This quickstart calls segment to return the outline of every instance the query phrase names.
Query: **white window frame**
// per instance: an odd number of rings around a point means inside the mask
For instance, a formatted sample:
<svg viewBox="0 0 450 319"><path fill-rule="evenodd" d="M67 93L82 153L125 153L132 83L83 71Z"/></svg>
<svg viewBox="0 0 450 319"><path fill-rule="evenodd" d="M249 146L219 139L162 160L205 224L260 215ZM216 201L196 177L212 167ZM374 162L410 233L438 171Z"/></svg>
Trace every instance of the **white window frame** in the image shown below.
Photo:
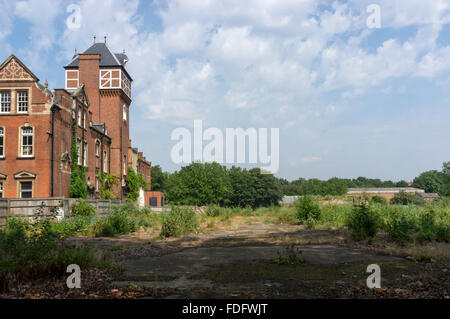
<svg viewBox="0 0 450 319"><path fill-rule="evenodd" d="M19 192L20 198L33 198L33 181L20 181L19 184ZM22 189L22 184L24 183L30 183L31 185L31 190L26 190L27 193L31 192L31 196L29 197L23 197L23 193L24 191Z"/></svg>
<svg viewBox="0 0 450 319"><path fill-rule="evenodd" d="M122 87L122 70L120 69L100 69L99 72L99 85L100 89L121 89ZM103 86L101 82L105 80L108 80L111 85L111 86ZM113 80L119 80L119 86L112 86L112 81ZM118 71L119 73L119 77L112 77L112 72L114 71ZM102 72L106 72L107 75L102 76Z"/></svg>
<svg viewBox="0 0 450 319"><path fill-rule="evenodd" d="M11 91L0 91L0 113L5 114L7 114L11 113ZM5 97L8 96L8 98Z"/></svg>
<svg viewBox="0 0 450 319"><path fill-rule="evenodd" d="M121 80L122 89L129 98L131 98L131 80L125 75L120 77L122 78L122 82Z"/></svg>
<svg viewBox="0 0 450 319"><path fill-rule="evenodd" d="M78 108L78 113L77 111L78 117L77 122L78 126L82 127L81 126L81 122L82 112L81 108Z"/></svg>
<svg viewBox="0 0 450 319"><path fill-rule="evenodd" d="M79 86L79 70L66 70L65 87L66 90L73 90L78 88ZM68 84L68 80L75 81L75 79L68 79L67 75L68 73L69 72L76 72L77 74L77 79L76 77L77 85L76 87L68 87L67 82Z"/></svg>
<svg viewBox="0 0 450 319"><path fill-rule="evenodd" d="M3 187L3 181L0 181L0 199L4 198L3 197L4 188Z"/></svg>
<svg viewBox="0 0 450 319"><path fill-rule="evenodd" d="M20 128L20 155L25 158L28 157L33 157L34 155L34 128L29 126L25 126ZM24 145L24 137L32 138L31 139L31 145L29 144ZM31 148L31 154L25 154L24 150L26 149L24 148ZM31 134L30 132L23 132L26 130L31 130Z"/></svg>
<svg viewBox="0 0 450 319"><path fill-rule="evenodd" d="M21 113L24 114L28 113L28 91L26 90L20 90L22 91L17 91L16 97L17 99L17 113ZM21 94L25 94L25 100L23 99L23 95L21 98ZM25 106L21 105L21 103L25 103L26 104ZM24 110L20 110L24 108L26 109Z"/></svg>
<svg viewBox="0 0 450 319"><path fill-rule="evenodd" d="M5 128L1 126L0 127L0 158L4 158L5 156Z"/></svg>

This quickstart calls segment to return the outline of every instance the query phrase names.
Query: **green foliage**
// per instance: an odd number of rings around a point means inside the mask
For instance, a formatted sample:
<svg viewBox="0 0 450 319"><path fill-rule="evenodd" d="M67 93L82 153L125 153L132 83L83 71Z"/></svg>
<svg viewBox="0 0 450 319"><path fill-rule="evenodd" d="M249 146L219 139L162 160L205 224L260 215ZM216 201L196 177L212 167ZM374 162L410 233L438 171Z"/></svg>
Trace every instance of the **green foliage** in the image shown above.
<svg viewBox="0 0 450 319"><path fill-rule="evenodd" d="M421 174L413 180L413 186L422 189L428 193L438 193L442 194L442 189L444 185L445 181L445 174L435 170L431 170L433 171L428 171Z"/></svg>
<svg viewBox="0 0 450 319"><path fill-rule="evenodd" d="M414 223L411 220L407 215L408 211L406 210L394 210L389 216L387 220L386 224L384 228L392 240L397 242L401 244L405 244L411 240L411 236L415 229Z"/></svg>
<svg viewBox="0 0 450 319"><path fill-rule="evenodd" d="M368 204L363 202L363 203L353 205L352 210L348 217L347 225L352 232L352 235L355 240L363 240L374 237L376 234L379 223L379 217L377 212Z"/></svg>
<svg viewBox="0 0 450 319"><path fill-rule="evenodd" d="M278 204L282 197L281 189L276 178L271 174L263 174L260 169L256 168L249 170L233 166L228 172L231 181L232 191L230 206L243 208L250 207L254 209L258 207L267 207Z"/></svg>
<svg viewBox="0 0 450 319"><path fill-rule="evenodd" d="M165 185L169 175L168 173L162 171L162 169L159 164L151 167L151 189L155 191L165 191Z"/></svg>
<svg viewBox="0 0 450 319"><path fill-rule="evenodd" d="M51 275L64 275L68 264L77 264L81 267L87 267L96 264L96 259L89 249L85 248L73 247L67 245L62 237L53 230L50 222L46 220L39 221L33 224L17 218L10 218L7 223L4 229L0 230L0 290L8 290L11 286L21 282L40 278Z"/></svg>
<svg viewBox="0 0 450 319"><path fill-rule="evenodd" d="M315 198L312 196L307 195L302 197L295 203L295 206L298 219L302 222L307 222L305 221L311 220L307 223L311 224L313 219L314 220L318 220L320 218L320 214L321 214L319 205Z"/></svg>
<svg viewBox="0 0 450 319"><path fill-rule="evenodd" d="M91 229L91 224L93 219L92 216L75 216L66 218L58 222L52 222L52 230L65 237L70 236L74 236L88 234Z"/></svg>
<svg viewBox="0 0 450 319"><path fill-rule="evenodd" d="M423 214L422 215L420 219L420 227L419 231L418 238L421 241L436 241L437 237L437 230L438 228L436 224L436 214L434 210L433 209L429 209L428 211Z"/></svg>
<svg viewBox="0 0 450 319"><path fill-rule="evenodd" d="M380 196L373 196L371 199L372 202L378 204L386 205L387 204L387 200L384 197Z"/></svg>
<svg viewBox="0 0 450 319"><path fill-rule="evenodd" d="M100 197L101 199L114 200L117 198L116 197L112 191L113 187L118 184L119 180L119 179L116 175L112 174L100 174L99 178L100 184Z"/></svg>
<svg viewBox="0 0 450 319"><path fill-rule="evenodd" d="M71 171L70 194L70 198L81 198L88 199L88 193L84 178L85 168L78 168L78 156L77 139L76 135L77 131L77 127L75 122L72 118L72 129L71 152Z"/></svg>
<svg viewBox="0 0 450 319"><path fill-rule="evenodd" d="M95 216L97 213L96 209L93 205L89 204L86 200L83 199L79 200L71 207L73 217L74 216Z"/></svg>
<svg viewBox="0 0 450 319"><path fill-rule="evenodd" d="M128 167L127 182L127 188L128 192L127 197L127 201L134 202L139 198L139 195L140 189L146 190L148 186L147 183L142 175L138 175L132 167Z"/></svg>
<svg viewBox="0 0 450 319"><path fill-rule="evenodd" d="M412 194L404 192L400 192L396 194L395 194L393 198L390 200L390 204L407 205L412 205L410 204L419 205L424 205L425 203L423 199L418 197L414 194Z"/></svg>
<svg viewBox="0 0 450 319"><path fill-rule="evenodd" d="M187 205L204 206L212 204L223 206L229 205L232 192L230 180L225 167L215 163L193 163L188 166L184 167L179 171L171 174L166 183L166 199L171 203L177 205Z"/></svg>
<svg viewBox="0 0 450 319"><path fill-rule="evenodd" d="M198 230L199 225L194 212L192 209L188 208L172 207L172 210L163 214L162 219L161 237L176 237Z"/></svg>
<svg viewBox="0 0 450 319"><path fill-rule="evenodd" d="M298 247L297 249L294 245L290 245L285 248L285 253L279 252L277 257L271 261L274 263L282 265L286 264L293 265L304 263L304 259L301 257L302 252Z"/></svg>
<svg viewBox="0 0 450 319"><path fill-rule="evenodd" d="M209 205L205 212L205 215L209 217L218 217L220 214L220 208L218 206L212 205L210 207Z"/></svg>
<svg viewBox="0 0 450 319"><path fill-rule="evenodd" d="M115 207L104 217L100 219L93 226L95 237L113 237L117 235L125 234L133 232L137 230L137 224L135 220L131 217L129 210L129 206L118 206L120 207Z"/></svg>

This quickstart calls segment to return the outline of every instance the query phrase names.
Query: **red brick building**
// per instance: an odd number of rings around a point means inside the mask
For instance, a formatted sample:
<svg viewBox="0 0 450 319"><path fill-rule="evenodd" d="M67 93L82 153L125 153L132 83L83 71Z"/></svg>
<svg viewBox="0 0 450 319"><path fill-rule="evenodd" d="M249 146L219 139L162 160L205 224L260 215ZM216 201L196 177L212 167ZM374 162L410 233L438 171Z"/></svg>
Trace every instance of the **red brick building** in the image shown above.
<svg viewBox="0 0 450 319"><path fill-rule="evenodd" d="M131 145L129 116L131 101L131 87L132 79L125 68L128 58L124 53L116 54L112 53L105 43L95 43L82 54L77 54L65 67L65 88L51 92L47 87L40 84L38 78L16 57L12 55L0 65L0 197L7 198L48 197L69 196L71 163L70 153L72 137L72 119L77 127L78 165L86 167L85 181L91 198L99 198L99 176L103 173L116 175L120 181L113 191L118 199L123 199L126 195L126 178L129 165L145 177L150 189L151 179L151 163Z"/></svg>

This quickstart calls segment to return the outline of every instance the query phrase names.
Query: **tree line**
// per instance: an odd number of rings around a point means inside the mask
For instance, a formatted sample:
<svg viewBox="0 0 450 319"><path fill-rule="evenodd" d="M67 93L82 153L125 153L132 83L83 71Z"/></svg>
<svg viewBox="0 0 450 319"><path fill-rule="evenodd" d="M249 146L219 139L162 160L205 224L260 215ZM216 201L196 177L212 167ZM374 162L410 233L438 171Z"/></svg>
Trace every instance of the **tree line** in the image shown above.
<svg viewBox="0 0 450 319"><path fill-rule="evenodd" d="M255 208L263 206L277 205L284 195L324 195L341 196L346 194L349 188L407 187L411 186L405 181L394 182L389 180L385 181L362 177L354 179L347 179L334 177L327 180L301 178L291 181L268 174L263 174L259 168L245 169L234 166L228 169L217 163L193 163L173 173L163 172L162 168L158 165L152 167L151 190L164 191L167 202L178 205L190 205L201 206L213 204L228 207L250 207ZM442 196L450 196L450 162L445 162L441 171L434 170L424 172L414 179L412 186L423 189L428 193L438 193Z"/></svg>

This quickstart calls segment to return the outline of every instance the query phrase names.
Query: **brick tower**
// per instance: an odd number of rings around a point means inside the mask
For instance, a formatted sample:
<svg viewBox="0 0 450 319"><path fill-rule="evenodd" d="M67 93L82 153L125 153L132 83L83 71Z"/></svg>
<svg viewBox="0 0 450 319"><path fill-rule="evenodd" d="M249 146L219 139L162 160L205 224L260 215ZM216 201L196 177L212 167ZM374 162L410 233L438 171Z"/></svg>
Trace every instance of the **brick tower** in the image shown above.
<svg viewBox="0 0 450 319"><path fill-rule="evenodd" d="M114 53L110 50L106 43L95 43L83 53L75 55L71 62L64 67L66 71L65 89L70 92L76 90L79 86L84 84L90 103L90 108L93 124L105 124L107 129L107 133L112 139L110 154L110 173L119 177L121 189L118 189L114 192L124 197L127 169L132 160L129 157L131 146L129 132L129 109L131 102L131 86L132 80L125 67L128 59L125 53Z"/></svg>

